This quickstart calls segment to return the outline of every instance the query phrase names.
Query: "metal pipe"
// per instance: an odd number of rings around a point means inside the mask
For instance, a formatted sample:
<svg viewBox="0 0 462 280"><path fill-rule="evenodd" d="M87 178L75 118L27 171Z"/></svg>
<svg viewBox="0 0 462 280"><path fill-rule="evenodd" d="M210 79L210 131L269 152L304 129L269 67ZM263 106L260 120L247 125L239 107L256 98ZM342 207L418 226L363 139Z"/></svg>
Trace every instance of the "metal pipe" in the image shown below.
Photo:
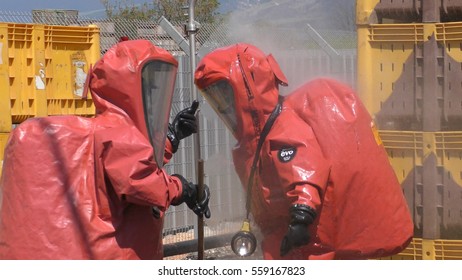
<svg viewBox="0 0 462 280"><path fill-rule="evenodd" d="M198 100L197 90L194 84L194 73L196 66L196 42L195 35L197 31L196 23L194 18L194 14L195 0L190 0L188 10L188 22L185 27L185 30L188 35L189 39L189 47L190 69L191 96L193 100ZM195 162L201 158L200 143L200 131L194 135L194 154ZM198 110L196 115L199 120L200 110Z"/></svg>
<svg viewBox="0 0 462 280"><path fill-rule="evenodd" d="M196 45L195 34L197 30L194 18L194 12L195 0L190 0L189 2L188 23L185 30L188 34L189 38L189 44L190 52L189 56L190 60L190 71L191 95L193 100L198 100L197 90L194 84L194 73L196 66ZM196 162L201 159L200 142L200 127L198 126L199 131L195 134L193 139L194 141L194 157ZM197 112L196 116L199 121L200 118L200 108Z"/></svg>
<svg viewBox="0 0 462 280"><path fill-rule="evenodd" d="M198 100L197 90L194 84L194 74L196 66L196 42L195 35L197 31L194 15L195 4L195 0L190 0L189 2L188 23L185 29L189 36L190 56L190 65L191 73L190 79L192 100ZM194 154L195 162L197 163L196 168L196 173L198 177L196 181L198 184L198 193L202 194L204 189L203 178L204 174L203 169L203 160L201 159L200 140L200 110L198 110L196 116L198 120L198 132L195 134L193 148L194 146ZM197 221L197 235L198 245L197 249L198 253L198 260L203 259L204 251L204 232L203 225L204 227L203 217L198 216ZM198 199L202 199L198 195Z"/></svg>
<svg viewBox="0 0 462 280"><path fill-rule="evenodd" d="M188 23L186 27L186 30L189 36L190 55L191 73L191 91L193 99L197 100L198 97L196 88L194 85L194 73L196 66L196 44L195 35L197 31L194 15L195 0L190 0L189 2ZM199 158L201 157L196 157Z"/></svg>
<svg viewBox="0 0 462 280"><path fill-rule="evenodd" d="M197 246L198 252L198 260L202 260L204 257L204 218L202 217L198 217L197 223L198 235L198 244L197 242L198 248ZM198 161L198 189L199 191L197 199L200 201L203 199L202 195L204 188L204 162L201 158Z"/></svg>

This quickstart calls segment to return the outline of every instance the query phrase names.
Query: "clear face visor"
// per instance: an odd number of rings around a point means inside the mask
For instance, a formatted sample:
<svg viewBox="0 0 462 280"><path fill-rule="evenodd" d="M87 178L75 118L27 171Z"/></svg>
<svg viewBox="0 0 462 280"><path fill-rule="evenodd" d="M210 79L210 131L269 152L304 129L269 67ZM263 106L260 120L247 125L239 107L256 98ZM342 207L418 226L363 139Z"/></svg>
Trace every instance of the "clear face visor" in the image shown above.
<svg viewBox="0 0 462 280"><path fill-rule="evenodd" d="M153 61L146 63L142 70L142 94L145 119L150 140L154 150L156 163L161 167L163 166L163 162L165 147L166 136L170 114L172 100L177 70L174 65L161 61Z"/></svg>
<svg viewBox="0 0 462 280"><path fill-rule="evenodd" d="M224 122L226 126L230 129L233 134L236 134L237 130L237 124L235 110L234 91L230 84L226 80L222 80L213 84L202 90L202 94L215 111L220 117Z"/></svg>

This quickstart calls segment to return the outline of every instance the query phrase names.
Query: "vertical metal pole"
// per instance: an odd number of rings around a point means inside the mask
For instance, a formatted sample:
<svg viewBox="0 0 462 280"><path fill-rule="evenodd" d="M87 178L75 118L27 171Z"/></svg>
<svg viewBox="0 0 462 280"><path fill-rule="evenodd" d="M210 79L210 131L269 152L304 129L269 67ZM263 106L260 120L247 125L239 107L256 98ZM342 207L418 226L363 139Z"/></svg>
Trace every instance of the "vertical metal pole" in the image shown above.
<svg viewBox="0 0 462 280"><path fill-rule="evenodd" d="M204 222L203 218L199 217L198 218L198 260L203 260L204 258ZM198 172L198 188L203 190L204 186L204 162L201 158L200 160L199 158L197 166ZM198 200L202 199L201 195L198 195ZM201 191L200 194L202 193Z"/></svg>
<svg viewBox="0 0 462 280"><path fill-rule="evenodd" d="M186 28L189 38L190 54L191 76L191 92L193 99L198 99L196 87L194 85L194 73L196 66L196 44L195 35L197 31L196 22L195 24L194 15L195 0L190 0L189 3L189 13L188 11L189 19Z"/></svg>
<svg viewBox="0 0 462 280"><path fill-rule="evenodd" d="M189 19L186 28L189 38L190 53L189 55L190 59L191 89L192 100L198 100L197 90L194 84L194 74L196 66L196 44L195 35L197 31L196 22L195 24L194 16L195 0L189 0L189 6L188 17ZM194 152L194 158L197 163L196 168L196 173L198 177L196 181L198 182L198 194L203 194L204 183L203 185L203 178L204 174L203 167L203 160L201 159L200 140L200 127L199 123L200 117L200 111L199 109L196 116L198 120L198 132L194 136L193 142ZM198 217L198 223L197 221L198 229L197 233L198 243L198 258L199 260L203 259L204 249L204 224L203 217ZM198 195L197 199L201 199L200 195Z"/></svg>

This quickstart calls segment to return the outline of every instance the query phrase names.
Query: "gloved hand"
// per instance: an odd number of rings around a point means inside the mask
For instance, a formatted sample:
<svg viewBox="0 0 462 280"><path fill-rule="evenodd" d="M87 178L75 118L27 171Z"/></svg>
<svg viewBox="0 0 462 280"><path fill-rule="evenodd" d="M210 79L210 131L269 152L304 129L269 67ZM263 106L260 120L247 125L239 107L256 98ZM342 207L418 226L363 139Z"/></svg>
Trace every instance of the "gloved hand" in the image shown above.
<svg viewBox="0 0 462 280"><path fill-rule="evenodd" d="M204 216L207 218L211 218L211 213L208 205L210 197L210 191L207 185L204 184L204 189L201 195L202 199L198 203L197 198L198 185L188 181L182 176L178 174L171 175L179 178L182 183L182 195L181 200L171 205L177 206L184 202L194 213L200 217Z"/></svg>
<svg viewBox="0 0 462 280"><path fill-rule="evenodd" d="M180 141L181 140L197 132L198 127L197 120L195 114L199 104L198 100L194 100L191 106L180 111L175 117L172 123L168 125L168 129L167 136L172 144L174 154L177 151Z"/></svg>
<svg viewBox="0 0 462 280"><path fill-rule="evenodd" d="M316 214L315 210L306 205L298 204L291 207L290 210L291 221L289 225L288 230L286 234L282 240L280 248L280 253L281 257L285 255L293 248L301 246L308 244L310 240L310 236L309 232L308 227L316 218Z"/></svg>

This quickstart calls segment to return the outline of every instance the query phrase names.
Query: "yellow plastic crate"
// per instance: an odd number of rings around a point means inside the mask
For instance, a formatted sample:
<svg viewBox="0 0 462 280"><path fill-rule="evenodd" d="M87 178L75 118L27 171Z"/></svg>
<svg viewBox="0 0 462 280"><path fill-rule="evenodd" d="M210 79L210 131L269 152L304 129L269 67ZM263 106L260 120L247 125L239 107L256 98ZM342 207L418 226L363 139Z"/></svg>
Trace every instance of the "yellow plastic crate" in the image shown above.
<svg viewBox="0 0 462 280"><path fill-rule="evenodd" d="M443 22L462 21L462 1L458 0L443 0L441 1L431 0L356 0L357 18L357 24L372 23L401 23L424 22Z"/></svg>
<svg viewBox="0 0 462 280"><path fill-rule="evenodd" d="M4 133L0 132L0 177L2 173L3 162L4 154L4 150L6 146L7 141L9 136L9 133Z"/></svg>
<svg viewBox="0 0 462 280"><path fill-rule="evenodd" d="M414 238L408 246L408 247L398 254L390 257L382 258L380 259L385 260L450 260L462 260L462 240L445 240L441 239L431 240L418 238Z"/></svg>
<svg viewBox="0 0 462 280"><path fill-rule="evenodd" d="M444 132L380 131L379 134L386 150L391 164L400 182L415 224L415 237L421 237L427 239L449 239L462 240L462 131Z"/></svg>
<svg viewBox="0 0 462 280"><path fill-rule="evenodd" d="M462 260L462 240L424 240L424 251L427 257L438 260Z"/></svg>
<svg viewBox="0 0 462 280"><path fill-rule="evenodd" d="M358 79L357 83L358 93L366 107L376 120L378 129L391 130L441 131L457 131L462 130L462 94L462 60L462 22L444 23L384 24L358 25Z"/></svg>
<svg viewBox="0 0 462 280"><path fill-rule="evenodd" d="M421 115L420 105L417 101L420 88L415 87L415 76L422 73L415 71L415 47L428 40L425 36L425 26L421 24L375 24L371 25L359 26L357 30L358 38L358 45L357 72L358 80L357 84L358 94L369 112L375 117L385 109L394 111L388 113L392 118L402 120L401 126L410 125L407 123ZM380 121L376 121L379 129L402 129L393 120L384 124ZM413 128L406 127L407 131ZM398 96L395 101L394 96ZM407 64L413 65L406 67Z"/></svg>
<svg viewBox="0 0 462 280"><path fill-rule="evenodd" d="M100 57L99 29L95 26L81 27L32 24L0 23L0 44L1 48L0 65L0 132L10 132L13 124L17 124L31 117L70 114L74 115L93 116L95 110L91 99L85 100L81 99L86 74L91 64L95 63Z"/></svg>
<svg viewBox="0 0 462 280"><path fill-rule="evenodd" d="M447 173L445 177L453 179L459 186L462 186L462 131L436 132L393 131L378 130L380 137L388 154L392 166L401 184L416 166L422 166L427 158L431 155L435 155L437 166L444 168Z"/></svg>

